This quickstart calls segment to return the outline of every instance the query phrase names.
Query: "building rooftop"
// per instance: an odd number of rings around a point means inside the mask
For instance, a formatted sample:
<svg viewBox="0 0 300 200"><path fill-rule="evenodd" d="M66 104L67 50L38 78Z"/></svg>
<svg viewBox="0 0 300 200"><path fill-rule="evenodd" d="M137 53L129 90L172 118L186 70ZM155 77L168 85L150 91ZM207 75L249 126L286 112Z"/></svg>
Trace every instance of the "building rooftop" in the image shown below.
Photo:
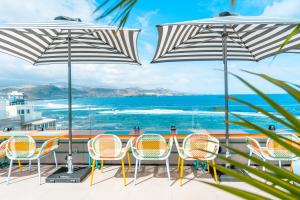
<svg viewBox="0 0 300 200"><path fill-rule="evenodd" d="M56 121L56 119L48 118L43 118L41 119L32 121L24 123L24 125L32 124L33 125L39 125L47 123Z"/></svg>

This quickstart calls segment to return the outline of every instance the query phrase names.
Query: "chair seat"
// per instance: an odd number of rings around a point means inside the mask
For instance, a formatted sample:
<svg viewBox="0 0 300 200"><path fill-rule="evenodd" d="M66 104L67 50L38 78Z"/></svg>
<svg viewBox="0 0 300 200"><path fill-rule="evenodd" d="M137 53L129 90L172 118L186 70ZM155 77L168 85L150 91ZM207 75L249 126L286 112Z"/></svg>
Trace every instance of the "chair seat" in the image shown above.
<svg viewBox="0 0 300 200"><path fill-rule="evenodd" d="M213 155L208 155L204 156L203 154L203 156L191 157L185 154L182 147L178 147L179 156L183 159L186 160L212 160L217 156Z"/></svg>
<svg viewBox="0 0 300 200"><path fill-rule="evenodd" d="M271 155L268 151L266 147L261 147L261 154L263 155L260 155L268 160L279 161L284 161L284 160L288 161L292 160L296 160L298 159L296 155L291 155L291 153L289 152L278 152L276 156Z"/></svg>
<svg viewBox="0 0 300 200"><path fill-rule="evenodd" d="M96 155L94 151L90 150L90 155L93 159L98 160L120 160L124 158L126 154L127 148L124 147L117 156L100 156Z"/></svg>

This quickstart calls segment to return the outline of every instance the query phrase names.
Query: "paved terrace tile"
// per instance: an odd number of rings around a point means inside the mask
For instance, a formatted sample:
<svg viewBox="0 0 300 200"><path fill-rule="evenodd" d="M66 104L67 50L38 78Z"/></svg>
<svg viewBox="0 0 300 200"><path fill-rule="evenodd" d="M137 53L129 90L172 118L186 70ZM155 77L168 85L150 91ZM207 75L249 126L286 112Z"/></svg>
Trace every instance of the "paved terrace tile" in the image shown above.
<svg viewBox="0 0 300 200"><path fill-rule="evenodd" d="M54 171L54 166L42 166L42 185L39 186L37 170L36 166L32 166L32 170L29 174L27 166L23 166L23 170L22 175L17 167L13 169L11 181L9 185L6 184L7 168L0 169L0 196L2 200L11 200L15 199L30 200L51 200L55 199L82 200L92 200L107 199L112 200L116 199L145 200L175 200L224 199L234 200L239 198L210 186L200 182L205 181L213 182L213 178L204 171L200 170L195 170L190 166L185 167L185 176L182 187L179 186L179 177L177 167L171 165L171 187L169 186L166 172L164 166L142 166L138 174L137 185L133 185L134 169L127 171L127 186L123 187L123 180L120 166L105 166L103 173L96 169L92 188L89 184L89 177L81 183L66 184L60 183L45 183L45 178ZM244 183L238 182L222 183L223 184L234 186L260 194L264 193Z"/></svg>

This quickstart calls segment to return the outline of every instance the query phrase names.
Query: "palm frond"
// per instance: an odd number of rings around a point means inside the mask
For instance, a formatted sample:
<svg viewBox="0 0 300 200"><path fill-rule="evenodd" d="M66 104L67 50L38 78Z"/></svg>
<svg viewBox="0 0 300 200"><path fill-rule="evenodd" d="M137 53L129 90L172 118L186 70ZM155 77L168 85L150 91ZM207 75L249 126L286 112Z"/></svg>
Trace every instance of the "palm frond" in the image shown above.
<svg viewBox="0 0 300 200"><path fill-rule="evenodd" d="M100 20L104 18L113 14L115 14L112 20L112 24L119 22L118 27L120 28L124 27L130 14L132 10L135 6L138 1L139 0L118 0L114 1L110 0L105 0L94 10L93 14L97 13L101 11L101 9L104 9L103 13L97 16L96 20Z"/></svg>
<svg viewBox="0 0 300 200"><path fill-rule="evenodd" d="M277 190L279 189L268 184L255 179L241 173L235 171L231 169L224 167L220 165L217 165L217 169L223 173L231 176L243 181L244 182L257 188L275 196L282 199L288 199L293 200L296 198L293 195L280 190Z"/></svg>
<svg viewBox="0 0 300 200"><path fill-rule="evenodd" d="M300 196L300 188L285 181L277 177L280 177L275 175L277 174L271 173L254 168L253 168L238 161L228 158L224 156L220 155L219 158L229 163L233 166L243 169L263 179L263 180L267 180L267 181L272 183L273 186L276 186L275 185L280 187L283 189L290 191L293 194L291 195ZM281 175L283 175L282 172Z"/></svg>
<svg viewBox="0 0 300 200"><path fill-rule="evenodd" d="M300 102L300 91L296 89L288 84L281 80L276 79L264 74L261 74L252 72L245 70L241 70L250 74L252 74L258 76L283 89L284 90L293 97L299 102Z"/></svg>
<svg viewBox="0 0 300 200"><path fill-rule="evenodd" d="M232 96L231 95L228 99L248 106L248 107L252 108L258 112L259 112L272 119L291 129L294 129L300 132L300 128L296 127L288 122L287 122L284 120L271 113L260 107L253 104L237 98Z"/></svg>
<svg viewBox="0 0 300 200"><path fill-rule="evenodd" d="M236 1L234 0L230 0L230 2L231 6L235 6Z"/></svg>
<svg viewBox="0 0 300 200"><path fill-rule="evenodd" d="M300 32L300 24L298 24L286 38L282 44L280 46L277 52L277 53L281 53L282 49L287 45L292 38Z"/></svg>
<svg viewBox="0 0 300 200"><path fill-rule="evenodd" d="M279 113L288 121L292 124L299 129L300 127L300 120L295 116L287 110L281 106L265 94L241 77L235 74L230 73L242 82L249 88L253 91L263 99Z"/></svg>
<svg viewBox="0 0 300 200"><path fill-rule="evenodd" d="M249 159L253 162L261 166L263 166L268 170L269 170L274 173L279 177L282 178L284 178L290 181L293 181L300 184L300 177L291 173L288 171L284 169L278 167L274 165L267 162L262 161L261 159L257 158L235 148L228 146L226 146L230 151L247 159ZM242 167L241 169L243 169Z"/></svg>

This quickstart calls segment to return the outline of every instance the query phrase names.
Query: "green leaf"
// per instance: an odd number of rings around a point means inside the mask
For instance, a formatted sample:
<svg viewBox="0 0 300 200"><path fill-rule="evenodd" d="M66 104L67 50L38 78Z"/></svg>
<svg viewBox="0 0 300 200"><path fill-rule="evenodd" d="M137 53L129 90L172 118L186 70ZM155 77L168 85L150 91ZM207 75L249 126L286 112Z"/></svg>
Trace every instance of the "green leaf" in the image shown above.
<svg viewBox="0 0 300 200"><path fill-rule="evenodd" d="M94 14L106 5L110 0L104 0L103 3L102 3L99 5L97 7L93 12L93 14Z"/></svg>
<svg viewBox="0 0 300 200"><path fill-rule="evenodd" d="M289 42L293 37L299 33L300 29L300 24L298 24L286 38L282 44L281 44L280 48L279 48L277 53L280 53L282 50Z"/></svg>
<svg viewBox="0 0 300 200"><path fill-rule="evenodd" d="M235 4L235 0L230 0L231 7L232 6L236 5Z"/></svg>
<svg viewBox="0 0 300 200"><path fill-rule="evenodd" d="M254 73L249 71L243 70L241 70L251 74L256 75L276 85L284 90L293 97L299 102L300 102L300 91L291 86L283 81L276 79L270 77L270 76L263 74Z"/></svg>
<svg viewBox="0 0 300 200"><path fill-rule="evenodd" d="M209 185L222 190L230 193L240 197L244 199L251 200L270 200L270 198L267 198L263 196L253 193L243 190L230 186L218 184L208 183L210 182L201 181L201 182Z"/></svg>
<svg viewBox="0 0 300 200"><path fill-rule="evenodd" d="M252 85L248 82L239 76L231 73L231 74L237 78L252 90L261 97L270 105L278 112L285 117L286 121L287 120L296 127L299 128L300 128L300 120L298 119L292 114L277 103L274 101L269 97L259 90Z"/></svg>
<svg viewBox="0 0 300 200"><path fill-rule="evenodd" d="M224 173L234 177L257 188L275 196L282 199L286 199L294 200L295 198L295 196L294 196L289 193L284 192L273 186L271 186L265 183L263 183L257 180L245 175L227 168L220 165L218 165L216 166L218 170Z"/></svg>
<svg viewBox="0 0 300 200"><path fill-rule="evenodd" d="M261 166L263 166L267 169L273 172L281 177L283 177L289 180L294 181L300 184L300 176L295 175L284 169L278 167L272 164L265 162L260 159L253 156L251 156L244 152L229 146L226 146L229 150L235 153L244 157L245 158L249 159L257 164Z"/></svg>
<svg viewBox="0 0 300 200"><path fill-rule="evenodd" d="M139 0L120 0L114 1L114 3L112 0L106 0L98 6L95 10L94 13L101 11L99 10L101 9L108 5L109 1L110 2L113 2L109 7L105 9L103 13L99 15L96 19L99 20L104 18L116 12L118 12L117 13L113 19L112 22L113 25L119 21L118 29L122 27L126 24L128 17L130 13L138 1Z"/></svg>
<svg viewBox="0 0 300 200"><path fill-rule="evenodd" d="M294 145L291 145L283 141L285 140L282 139L288 140L283 137L279 135L275 135L274 133L256 125L243 118L239 116L235 115L236 117L240 118L243 122L230 121L227 123L233 124L240 125L257 131L266 135L270 138L274 140L279 144L285 148L298 156L300 156L300 152L299 148L294 147Z"/></svg>
<svg viewBox="0 0 300 200"><path fill-rule="evenodd" d="M274 134L274 133L261 127L254 124L242 117L238 115L231 112L228 113L233 116L234 116L243 121L244 122L232 121L226 121L226 123L238 125L246 127L257 131L266 135L270 138L276 141L276 142L284 147L288 150L292 152L298 156L300 156L300 144L296 143L296 142L289 139L283 136ZM228 111L218 107L216 107L216 109L221 111L228 112ZM291 143L287 143L284 141L288 141L293 143L294 145L289 144ZM296 146L298 147L295 147Z"/></svg>
<svg viewBox="0 0 300 200"><path fill-rule="evenodd" d="M300 132L300 128L296 127L293 125L285 121L269 112L255 105L242 100L231 96L227 99L235 101L248 106L263 114L280 123L288 127L289 128L290 128L297 131L298 132Z"/></svg>
<svg viewBox="0 0 300 200"><path fill-rule="evenodd" d="M279 186L282 188L283 188L297 196L300 196L300 188L296 186L292 185L287 182L282 180L273 174L254 168L250 167L251 166L246 165L234 160L221 155L218 155L218 159L219 158L229 163L234 166L238 167L238 168L246 170L251 173L274 184Z"/></svg>

